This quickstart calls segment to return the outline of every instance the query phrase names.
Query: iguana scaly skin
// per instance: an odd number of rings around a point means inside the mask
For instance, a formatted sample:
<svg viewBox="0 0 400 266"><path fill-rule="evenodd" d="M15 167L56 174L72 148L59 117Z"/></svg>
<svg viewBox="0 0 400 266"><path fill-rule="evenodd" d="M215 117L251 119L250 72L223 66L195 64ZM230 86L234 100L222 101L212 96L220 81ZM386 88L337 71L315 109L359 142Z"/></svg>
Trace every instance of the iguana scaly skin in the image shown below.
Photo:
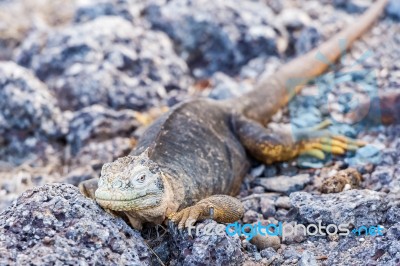
<svg viewBox="0 0 400 266"><path fill-rule="evenodd" d="M228 223L240 219L244 210L239 200L233 197L238 194L242 181L250 167L248 154L266 163L288 160L304 153L323 158L325 152L341 154L350 149L355 149L363 144L340 136L333 136L323 129L329 123L324 123L317 127L292 133L289 129L266 130L264 126L278 109L287 103L302 86L328 69L328 65L317 60L317 54L321 53L331 62L337 60L341 53L339 41L345 39L347 48L369 28L384 10L387 0L379 0L352 25L321 46L285 65L272 76L262 79L254 90L237 99L222 101L215 101L208 99L197 99L178 104L152 124L139 140L137 146L130 155L104 165L101 172L100 180L89 180L80 185L81 191L86 195L95 199L103 208L126 215L133 227L140 230L145 222L159 224L168 218L177 223L179 228L191 225L198 220L210 217L219 222Z"/></svg>

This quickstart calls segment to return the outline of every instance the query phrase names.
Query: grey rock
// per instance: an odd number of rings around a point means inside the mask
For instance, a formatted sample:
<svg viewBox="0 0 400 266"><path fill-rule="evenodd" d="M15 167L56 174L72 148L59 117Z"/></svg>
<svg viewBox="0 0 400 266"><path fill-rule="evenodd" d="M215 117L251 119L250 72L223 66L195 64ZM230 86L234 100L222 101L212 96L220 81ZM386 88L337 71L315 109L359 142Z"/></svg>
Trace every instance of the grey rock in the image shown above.
<svg viewBox="0 0 400 266"><path fill-rule="evenodd" d="M277 175L278 171L277 167L273 165L266 165L264 172L264 176L267 177L273 177Z"/></svg>
<svg viewBox="0 0 400 266"><path fill-rule="evenodd" d="M197 225L200 234L196 235L193 231L193 238L190 238L187 231L185 230L180 234L177 230L172 232L171 238L171 243L174 247L173 251L173 256L175 256L174 263L181 265L238 265L244 260L244 254L241 248L240 238L236 235L232 236L228 236L225 232L221 235L216 234L210 235L204 234L204 226L211 223L215 226L219 225L215 221L207 220Z"/></svg>
<svg viewBox="0 0 400 266"><path fill-rule="evenodd" d="M352 13L361 13L368 8L371 3L371 1L369 0L348 0L350 1L344 0L334 0L332 1L335 6L340 7L346 9L347 12Z"/></svg>
<svg viewBox="0 0 400 266"><path fill-rule="evenodd" d="M359 238L344 237L340 239L338 245L330 253L327 260L325 261L326 265L338 265L336 264L349 265L397 265L400 258L400 240L399 242L400 223L397 223L386 230L386 228L383 236L377 237L368 237L364 238L364 241L359 241ZM357 253L357 256L353 255Z"/></svg>
<svg viewBox="0 0 400 266"><path fill-rule="evenodd" d="M389 3L386 8L386 13L391 17L395 19L400 20L400 2L396 0L390 0Z"/></svg>
<svg viewBox="0 0 400 266"><path fill-rule="evenodd" d="M320 33L317 28L312 26L308 26L301 30L300 34L295 43L295 51L297 56L303 55L304 54L310 51L316 47L321 43L322 39L322 37Z"/></svg>
<svg viewBox="0 0 400 266"><path fill-rule="evenodd" d="M250 91L254 87L249 84L245 82L238 82L233 79L225 74L220 72L216 72L211 79L211 84L213 88L208 96L213 99L222 100L240 96L246 92Z"/></svg>
<svg viewBox="0 0 400 266"><path fill-rule="evenodd" d="M290 198L286 196L282 196L282 197L277 198L275 202L275 206L279 208L289 209L291 206L290 202Z"/></svg>
<svg viewBox="0 0 400 266"><path fill-rule="evenodd" d="M217 71L228 73L237 73L241 67L251 59L263 55L268 55L276 53L277 47L277 35L273 28L274 14L265 4L257 1L248 1L244 2L239 0L213 1L196 0L194 1L182 0L169 1L165 4L152 3L145 8L144 13L147 20L151 23L153 28L164 31L172 38L179 53L187 62L196 77L208 77Z"/></svg>
<svg viewBox="0 0 400 266"><path fill-rule="evenodd" d="M35 77L30 71L11 62L0 62L0 136L5 137L10 134L25 133L25 135L35 134L39 133L49 135L56 135L61 114L60 110L57 106L57 102L46 86Z"/></svg>
<svg viewBox="0 0 400 266"><path fill-rule="evenodd" d="M102 140L106 139L110 139L114 137L127 137L131 135L134 130L140 126L140 124L136 119L135 112L131 110L123 110L117 111L98 105L93 105L74 112L72 119L70 121L67 136L67 141L71 146L72 155L76 155L79 151L89 140L92 141L98 139Z"/></svg>
<svg viewBox="0 0 400 266"><path fill-rule="evenodd" d="M274 200L270 199L266 197L261 197L260 199L260 203L261 213L263 214L264 218L272 217L275 215L276 209L274 204Z"/></svg>
<svg viewBox="0 0 400 266"><path fill-rule="evenodd" d="M123 19L118 17L104 16L88 22L56 30L50 30L33 34L27 38L16 53L15 59L20 64L32 69L41 80L45 82L58 98L61 109L76 110L94 104L100 104L117 109L129 108L138 110L146 108L160 103L161 99L167 100L169 93L174 90L187 89L191 81L188 75L188 66L174 53L172 44L166 35L160 32L154 32L141 25L134 25Z"/></svg>
<svg viewBox="0 0 400 266"><path fill-rule="evenodd" d="M307 13L299 9L292 8L288 8L283 10L278 17L278 20L282 21L283 25L290 30L297 30L302 28L310 24L311 20Z"/></svg>
<svg viewBox="0 0 400 266"><path fill-rule="evenodd" d="M386 222L390 224L394 224L399 222L400 220L400 204L396 204L396 205L389 208L386 213Z"/></svg>
<svg viewBox="0 0 400 266"><path fill-rule="evenodd" d="M301 222L312 223L319 221L323 224L351 224L357 227L364 225L365 226L375 226L383 221L385 212L388 208L386 194L369 190L350 190L345 192L331 194L315 195L305 192L295 192L290 195L291 204L298 213L297 217Z"/></svg>
<svg viewBox="0 0 400 266"><path fill-rule="evenodd" d="M302 190L306 184L310 183L310 178L308 174L301 174L303 175L299 175L291 177L285 176L281 176L269 178L261 178L257 179L257 183L265 188L266 190L278 192L289 194L292 192Z"/></svg>
<svg viewBox="0 0 400 266"><path fill-rule="evenodd" d="M244 223L251 223L255 222L261 218L262 214L254 210L250 209L245 212L242 219Z"/></svg>
<svg viewBox="0 0 400 266"><path fill-rule="evenodd" d="M318 264L313 253L306 250L302 254L300 260L298 264L298 266L318 266Z"/></svg>
<svg viewBox="0 0 400 266"><path fill-rule="evenodd" d="M138 265L149 265L150 253L140 234L131 228L121 218L113 218L103 210L92 200L86 198L80 194L77 188L71 185L59 184L40 186L21 195L14 204L0 213L0 264L5 265L13 264L22 265L30 264L39 265L98 264L119 265L123 264Z"/></svg>
<svg viewBox="0 0 400 266"><path fill-rule="evenodd" d="M347 158L346 157L345 162L351 165L355 165L374 164L378 164L382 161L382 157L380 151L380 149L374 146L370 145L366 145L366 146L359 148L356 152L355 157L351 158Z"/></svg>
<svg viewBox="0 0 400 266"><path fill-rule="evenodd" d="M290 260L297 259L301 258L301 254L300 254L293 248L289 246L283 251L283 254L282 254L285 260L289 260L290 258Z"/></svg>
<svg viewBox="0 0 400 266"><path fill-rule="evenodd" d="M53 150L52 141L64 135L63 126L63 116L57 105L57 101L45 85L36 78L30 71L11 62L0 62L0 160L9 162L14 165L21 164L30 157L45 157L47 153Z"/></svg>
<svg viewBox="0 0 400 266"><path fill-rule="evenodd" d="M118 16L125 19L130 22L139 16L139 13L144 6L140 5L142 1L120 0L104 0L96 1L90 0L88 1L78 1L76 10L74 16L74 23L81 23L90 21L102 16Z"/></svg>
<svg viewBox="0 0 400 266"><path fill-rule="evenodd" d="M82 166L80 165L90 166L97 171L99 171L104 163L113 161L121 157L128 155L132 151L134 144L131 138L121 137L115 137L110 139L104 140L95 141L91 141L81 148L77 154L71 158L71 164L73 165Z"/></svg>
<svg viewBox="0 0 400 266"><path fill-rule="evenodd" d="M267 247L269 248L263 249L260 253L260 254L263 258L267 258L267 259L271 258L275 256L277 256L277 252L271 247Z"/></svg>
<svg viewBox="0 0 400 266"><path fill-rule="evenodd" d="M66 183L71 184L75 186L78 186L81 182L98 177L98 176L93 169L89 166L84 166L76 169L74 169L63 178L63 181L64 179Z"/></svg>

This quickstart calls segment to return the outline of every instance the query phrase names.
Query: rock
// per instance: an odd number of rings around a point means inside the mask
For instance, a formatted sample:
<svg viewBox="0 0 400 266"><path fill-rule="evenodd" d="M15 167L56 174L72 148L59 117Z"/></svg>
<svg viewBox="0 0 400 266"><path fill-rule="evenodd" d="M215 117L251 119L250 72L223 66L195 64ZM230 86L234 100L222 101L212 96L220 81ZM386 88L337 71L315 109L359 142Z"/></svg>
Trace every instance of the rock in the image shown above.
<svg viewBox="0 0 400 266"><path fill-rule="evenodd" d="M244 214L242 219L244 223L251 223L255 222L260 219L260 216L262 219L262 214L258 213L257 211L251 210L247 210Z"/></svg>
<svg viewBox="0 0 400 266"><path fill-rule="evenodd" d="M257 186L252 189L253 194L261 194L265 192L265 189L261 186Z"/></svg>
<svg viewBox="0 0 400 266"><path fill-rule="evenodd" d="M62 184L54 184L40 187L28 191L21 195L15 203L0 214L0 264L4 265L15 264L20 265L33 264L37 265L62 264L131 264L149 265L150 257L150 252L140 234L131 228L121 218L113 218L103 210L93 201L81 195L75 186Z"/></svg>
<svg viewBox="0 0 400 266"><path fill-rule="evenodd" d="M45 85L41 82L28 70L19 66L12 62L0 62L0 160L9 162L14 165L20 164L27 160L30 156L35 157L45 157L47 153L53 151L52 141L64 135L63 128L63 117L56 100Z"/></svg>
<svg viewBox="0 0 400 266"><path fill-rule="evenodd" d="M213 88L208 96L213 99L220 100L227 99L240 96L246 92L250 91L253 87L252 85L244 82L239 83L223 73L217 72L212 76L211 81L211 85Z"/></svg>
<svg viewBox="0 0 400 266"><path fill-rule="evenodd" d="M262 236L264 235L256 234L250 241L250 243L254 244L258 249L259 250L263 250L269 248L274 248L272 249L277 250L280 248L281 244L280 238L277 236L272 236L268 235Z"/></svg>
<svg viewBox="0 0 400 266"><path fill-rule="evenodd" d="M278 20L282 21L283 25L290 30L297 30L302 28L305 26L309 25L311 21L310 17L303 11L298 9L292 8L286 8L288 9L284 9L278 17Z"/></svg>
<svg viewBox="0 0 400 266"><path fill-rule="evenodd" d="M264 172L264 176L267 177L273 177L277 175L278 174L278 170L276 166L272 165L266 165Z"/></svg>
<svg viewBox="0 0 400 266"><path fill-rule="evenodd" d="M77 110L90 105L99 104L117 109L125 108L139 110L160 104L161 99L167 100L170 92L181 89L187 89L191 82L187 65L174 52L171 42L164 33L151 31L142 25L133 25L124 19L117 17L106 16L84 23L56 30L50 30L33 34L27 38L16 53L15 59L20 64L33 70L38 77L48 85L58 98L60 107L65 110Z"/></svg>
<svg viewBox="0 0 400 266"><path fill-rule="evenodd" d="M31 72L24 68L19 66L12 62L0 62L0 133L3 138L13 134L24 134L26 136L37 134L56 135L61 114L60 110L57 106L56 100L45 85L36 78Z"/></svg>
<svg viewBox="0 0 400 266"><path fill-rule="evenodd" d="M359 148L356 152L356 153L355 157L351 158L345 158L345 162L350 164L351 165L357 165L362 164L360 165L367 164L378 164L382 161L382 157L380 153L380 149L377 147L370 145L366 145L366 146Z"/></svg>
<svg viewBox="0 0 400 266"><path fill-rule="evenodd" d="M300 254L293 248L289 246L290 247L288 247L284 250L282 256L283 254L284 259L289 260L289 259L292 260L301 258L301 254Z"/></svg>
<svg viewBox="0 0 400 266"><path fill-rule="evenodd" d="M270 247L267 248L262 250L261 251L260 253L261 257L266 258L268 259L273 257L277 255L277 253L274 248Z"/></svg>
<svg viewBox="0 0 400 266"><path fill-rule="evenodd" d="M262 197L261 196L259 205L260 203L261 212L264 218L272 217L274 216L276 211L274 203L274 200L271 199L266 197Z"/></svg>
<svg viewBox="0 0 400 266"><path fill-rule="evenodd" d="M390 0L386 8L386 12L387 14L388 15L394 19L400 20L400 2L396 0Z"/></svg>
<svg viewBox="0 0 400 266"><path fill-rule="evenodd" d="M237 73L241 67L251 59L259 56L275 54L277 50L277 34L274 30L274 14L266 5L258 1L248 1L232 0L208 2L203 0L190 1L186 0L178 0L160 4L151 2L144 10L145 18L151 23L153 28L167 33L174 42L180 56L186 60L195 76L199 78L208 77L218 71L230 74Z"/></svg>
<svg viewBox="0 0 400 266"><path fill-rule="evenodd" d="M24 1L9 1L0 1L0 60L11 60L14 49L32 32L49 27L59 27L69 23L74 12L74 3L70 1L55 0L53 1L37 1L35 0L26 2ZM17 18L24 18L22 19L15 19Z"/></svg>
<svg viewBox="0 0 400 266"><path fill-rule="evenodd" d="M278 198L277 198L274 204L275 204L275 206L279 208L290 209L291 205L290 202L290 198L286 196L282 196Z"/></svg>
<svg viewBox="0 0 400 266"><path fill-rule="evenodd" d="M204 226L208 225L215 229L218 224L215 221L207 220L197 225L200 234L195 235L193 231L193 238L189 237L188 232L185 230L180 234L178 230L172 232L170 244L174 247L172 251L175 257L174 262L179 265L240 265L244 258L244 254L241 249L241 245L239 237L237 235L229 236L224 231L221 235L217 234L208 235L204 234Z"/></svg>
<svg viewBox="0 0 400 266"><path fill-rule="evenodd" d="M322 184L319 190L323 193L337 193L343 191L346 186L349 186L349 189L358 189L362 180L362 176L357 170L350 168L349 169L343 170L340 171L326 179Z"/></svg>
<svg viewBox="0 0 400 266"><path fill-rule="evenodd" d="M257 167L252 169L251 171L251 175L254 177L260 177L263 173L265 169L265 165L261 165Z"/></svg>
<svg viewBox="0 0 400 266"><path fill-rule="evenodd" d="M365 226L375 226L381 223L384 219L384 214L388 207L385 193L383 193L367 190L350 190L339 193L331 194L313 195L306 192L295 192L290 195L291 204L298 213L297 217L301 222L312 223L316 223L320 220L322 224L333 224L337 225L342 224L351 224L357 227L364 225Z"/></svg>
<svg viewBox="0 0 400 266"><path fill-rule="evenodd" d="M263 77L267 77L274 74L277 70L282 64L282 62L278 57L274 56L260 56L253 59L252 59L245 65L241 68L239 76L241 80L251 79L252 80L259 80L263 78Z"/></svg>
<svg viewBox="0 0 400 266"><path fill-rule="evenodd" d="M99 17L104 16L118 16L125 19L131 23L135 18L139 16L139 13L143 7L141 7L137 1L104 0L96 1L88 0L90 1L78 1L76 10L74 16L74 22L78 24L93 20Z"/></svg>
<svg viewBox="0 0 400 266"><path fill-rule="evenodd" d="M321 43L322 39L322 37L320 33L317 28L312 26L308 26L301 30L300 34L295 43L295 51L297 56L299 56L305 54L310 51L316 47Z"/></svg>
<svg viewBox="0 0 400 266"><path fill-rule="evenodd" d="M267 190L271 191L284 193L289 194L292 192L302 190L306 184L310 183L310 176L307 174L303 174L291 177L283 176L268 178L261 178L257 179L257 183L262 186Z"/></svg>
<svg viewBox="0 0 400 266"><path fill-rule="evenodd" d="M78 186L81 182L98 177L98 176L90 166L85 166L75 169L73 169L68 175L63 178L64 179L66 183L71 184L75 186Z"/></svg>
<svg viewBox="0 0 400 266"><path fill-rule="evenodd" d="M298 266L318 266L318 264L313 253L306 250L302 253L300 260L298 264Z"/></svg>
<svg viewBox="0 0 400 266"><path fill-rule="evenodd" d="M131 110L123 110L117 111L98 105L93 105L74 112L74 113L69 125L67 136L67 141L71 146L72 155L75 156L79 151L89 140L92 141L98 139L110 139L116 137L126 137L131 135L134 130L140 126L140 123L137 121L135 112Z"/></svg>
<svg viewBox="0 0 400 266"><path fill-rule="evenodd" d="M390 224L394 224L400 221L400 204L396 204L395 206L390 207L386 213L386 222Z"/></svg>
<svg viewBox="0 0 400 266"><path fill-rule="evenodd" d="M103 141L91 141L80 150L76 155L71 158L71 165L87 165L98 171L100 170L103 164L107 162L111 162L121 157L128 155L132 150L134 146L134 143L131 138L116 137Z"/></svg>
<svg viewBox="0 0 400 266"><path fill-rule="evenodd" d="M344 0L333 0L333 4L338 7L345 8L347 12L352 13L361 13L365 11L371 4L371 1L369 0L352 0L348 1Z"/></svg>
<svg viewBox="0 0 400 266"><path fill-rule="evenodd" d="M338 263L344 265L371 265L375 264L382 265L396 265L400 257L400 240L399 242L400 223L397 223L386 230L386 228L383 236L377 237L368 237L364 238L364 241L359 241L361 238L352 238L348 237L340 238L338 245L330 253L327 260L325 260L326 265L337 265ZM353 255L357 253L357 256Z"/></svg>
<svg viewBox="0 0 400 266"><path fill-rule="evenodd" d="M279 167L279 171L280 175L289 176L295 176L298 172L298 168L291 164L287 163L281 163L277 166Z"/></svg>

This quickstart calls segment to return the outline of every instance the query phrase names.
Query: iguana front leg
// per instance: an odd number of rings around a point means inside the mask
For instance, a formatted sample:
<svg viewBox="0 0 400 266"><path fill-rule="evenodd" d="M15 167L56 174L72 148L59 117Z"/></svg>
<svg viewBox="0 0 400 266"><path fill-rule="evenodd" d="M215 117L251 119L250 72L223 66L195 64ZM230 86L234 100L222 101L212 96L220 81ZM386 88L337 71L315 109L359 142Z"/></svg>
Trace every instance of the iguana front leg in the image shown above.
<svg viewBox="0 0 400 266"><path fill-rule="evenodd" d="M287 161L304 154L316 157L320 159L326 158L324 152L328 152L339 155L343 154L348 150L355 150L365 144L360 141L353 140L341 135L334 135L323 128L330 126L330 122L326 121L312 128L293 130L288 124L286 128L266 129L260 124L250 119L240 116L233 117L233 126L241 142L251 155L262 162L269 164L276 162Z"/></svg>
<svg viewBox="0 0 400 266"><path fill-rule="evenodd" d="M244 208L241 202L237 199L233 197L226 195L214 195L200 201L193 206L185 208L179 212L173 213L167 217L171 220L171 221L178 224L178 228L180 229L191 226L197 221L198 221L210 218L220 223L230 223L234 222L238 220L242 217L244 212Z"/></svg>

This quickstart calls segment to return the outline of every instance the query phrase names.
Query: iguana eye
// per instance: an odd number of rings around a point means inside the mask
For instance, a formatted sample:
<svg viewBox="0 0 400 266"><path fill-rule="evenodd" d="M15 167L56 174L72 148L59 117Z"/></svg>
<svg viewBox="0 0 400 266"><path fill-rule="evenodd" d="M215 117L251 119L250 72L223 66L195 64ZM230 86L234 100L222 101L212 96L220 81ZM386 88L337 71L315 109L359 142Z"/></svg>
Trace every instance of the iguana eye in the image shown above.
<svg viewBox="0 0 400 266"><path fill-rule="evenodd" d="M145 180L146 176L143 174L144 175L140 175L137 179L137 180L139 183L143 183Z"/></svg>

